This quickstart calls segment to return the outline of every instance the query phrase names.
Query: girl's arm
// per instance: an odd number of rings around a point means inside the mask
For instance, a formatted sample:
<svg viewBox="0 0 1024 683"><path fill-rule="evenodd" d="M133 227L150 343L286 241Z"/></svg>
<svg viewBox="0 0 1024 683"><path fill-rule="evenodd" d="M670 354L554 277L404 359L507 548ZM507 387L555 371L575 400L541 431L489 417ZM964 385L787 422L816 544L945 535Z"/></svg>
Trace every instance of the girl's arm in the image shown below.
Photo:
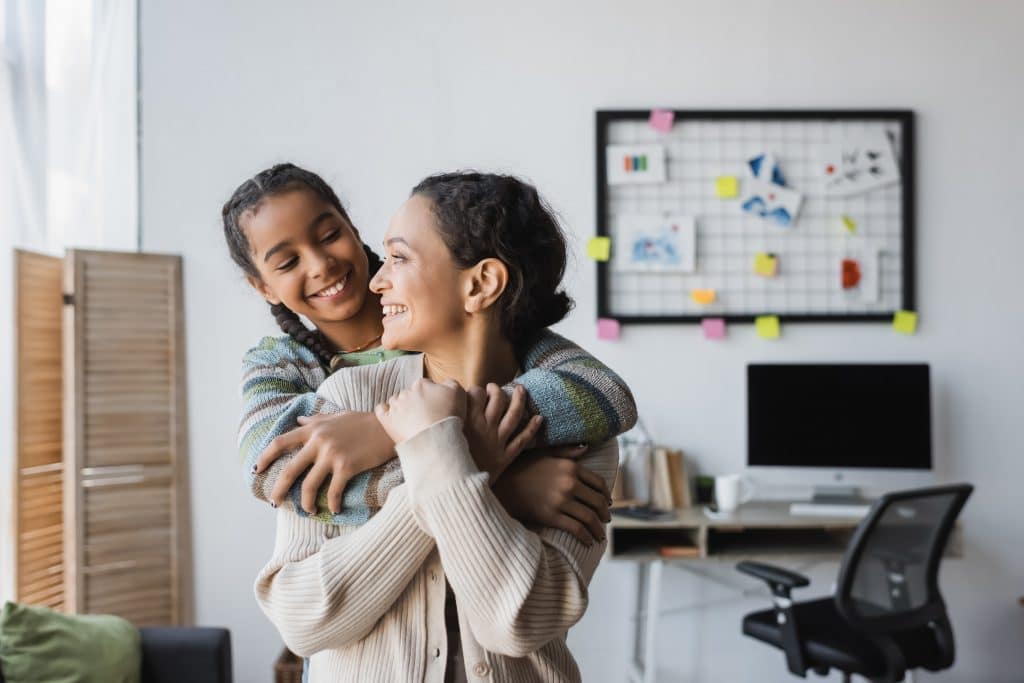
<svg viewBox="0 0 1024 683"><path fill-rule="evenodd" d="M414 519L405 486L399 486L392 490L383 508L364 525L357 527L334 527L281 509L277 515L277 537L273 556L257 577L254 588L259 605L281 634L287 646L298 655L307 657L321 650L345 647L365 637L407 588L435 546L432 538L422 531Z"/></svg>
<svg viewBox="0 0 1024 683"><path fill-rule="evenodd" d="M632 428L637 419L636 405L631 391L616 373L571 341L552 332L546 330L523 358L524 373L514 381L527 388L531 410L545 418L542 433L541 445L585 443L601 443Z"/></svg>
<svg viewBox="0 0 1024 683"><path fill-rule="evenodd" d="M338 413L339 408L314 392L326 377L326 373L313 354L292 339L268 337L263 338L258 346L249 350L243 358L243 378L242 385L243 411L238 434L238 443L247 482L253 494L261 500L269 501L272 484L264 474L256 475L252 470L260 455L275 438L297 427L297 418L323 412Z"/></svg>

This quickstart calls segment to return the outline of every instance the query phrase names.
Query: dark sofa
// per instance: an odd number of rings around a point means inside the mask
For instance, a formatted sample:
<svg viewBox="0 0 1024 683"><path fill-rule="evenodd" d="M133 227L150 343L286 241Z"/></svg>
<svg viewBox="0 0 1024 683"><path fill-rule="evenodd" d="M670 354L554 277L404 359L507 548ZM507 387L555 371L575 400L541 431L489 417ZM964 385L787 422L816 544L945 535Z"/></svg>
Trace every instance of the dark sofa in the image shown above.
<svg viewBox="0 0 1024 683"><path fill-rule="evenodd" d="M145 627L140 629L142 646L142 683L151 683L232 683L231 647L229 630L221 628L194 627L184 628L162 627ZM0 671L0 683L6 683L2 671Z"/></svg>

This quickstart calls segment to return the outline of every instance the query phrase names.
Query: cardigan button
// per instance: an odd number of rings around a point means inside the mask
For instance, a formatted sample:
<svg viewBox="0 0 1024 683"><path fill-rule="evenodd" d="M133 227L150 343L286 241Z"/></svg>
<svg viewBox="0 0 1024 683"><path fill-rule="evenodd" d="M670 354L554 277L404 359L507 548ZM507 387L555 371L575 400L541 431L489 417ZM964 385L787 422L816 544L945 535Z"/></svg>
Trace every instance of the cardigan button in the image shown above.
<svg viewBox="0 0 1024 683"><path fill-rule="evenodd" d="M491 670L488 664L484 662L478 662L474 667L474 672L478 677L484 677L488 676Z"/></svg>
<svg viewBox="0 0 1024 683"><path fill-rule="evenodd" d="M435 659L439 658L440 654L440 650L439 648L435 648L432 653L432 654Z"/></svg>

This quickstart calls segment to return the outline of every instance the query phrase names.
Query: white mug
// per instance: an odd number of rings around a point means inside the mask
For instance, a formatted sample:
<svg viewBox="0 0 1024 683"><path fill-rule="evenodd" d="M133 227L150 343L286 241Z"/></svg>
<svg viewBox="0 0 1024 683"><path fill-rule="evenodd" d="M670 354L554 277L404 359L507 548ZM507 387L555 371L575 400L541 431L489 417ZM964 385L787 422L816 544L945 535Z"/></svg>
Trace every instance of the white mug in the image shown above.
<svg viewBox="0 0 1024 683"><path fill-rule="evenodd" d="M732 512L741 504L748 502L754 497L755 489L752 483L737 474L732 474L715 477L715 500L719 511Z"/></svg>

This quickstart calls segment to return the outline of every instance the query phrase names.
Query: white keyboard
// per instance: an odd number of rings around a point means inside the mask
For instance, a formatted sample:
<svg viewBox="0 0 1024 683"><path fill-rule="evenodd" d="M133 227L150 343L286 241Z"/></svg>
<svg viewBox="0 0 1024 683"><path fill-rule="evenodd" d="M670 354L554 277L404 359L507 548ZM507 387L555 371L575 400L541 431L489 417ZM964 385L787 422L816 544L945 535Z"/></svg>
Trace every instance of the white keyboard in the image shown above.
<svg viewBox="0 0 1024 683"><path fill-rule="evenodd" d="M834 517L855 518L860 518L866 515L870 509L870 504L835 504L829 503L795 502L790 505L790 515L797 516Z"/></svg>

